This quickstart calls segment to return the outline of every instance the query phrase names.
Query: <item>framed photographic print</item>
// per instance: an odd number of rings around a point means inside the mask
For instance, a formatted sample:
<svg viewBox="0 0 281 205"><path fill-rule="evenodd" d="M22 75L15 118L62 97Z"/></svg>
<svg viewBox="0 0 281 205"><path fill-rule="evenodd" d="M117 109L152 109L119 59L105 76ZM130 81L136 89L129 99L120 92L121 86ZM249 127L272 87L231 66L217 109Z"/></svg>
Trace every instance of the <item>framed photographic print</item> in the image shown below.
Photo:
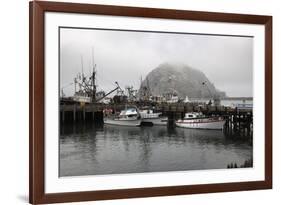
<svg viewBox="0 0 281 205"><path fill-rule="evenodd" d="M34 204L174 195L264 189L270 189L272 185L272 16L267 16L146 8L34 1L30 5L30 203Z"/></svg>

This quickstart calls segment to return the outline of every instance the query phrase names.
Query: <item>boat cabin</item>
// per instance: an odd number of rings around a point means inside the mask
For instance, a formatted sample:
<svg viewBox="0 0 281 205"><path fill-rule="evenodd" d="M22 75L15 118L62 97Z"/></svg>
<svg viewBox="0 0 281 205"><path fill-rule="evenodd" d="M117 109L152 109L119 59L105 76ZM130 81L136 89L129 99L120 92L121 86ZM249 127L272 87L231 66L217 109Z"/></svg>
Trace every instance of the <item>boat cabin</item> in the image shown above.
<svg viewBox="0 0 281 205"><path fill-rule="evenodd" d="M204 115L200 112L201 113L197 112L189 112L191 113L186 113L184 119L191 119L200 118L204 118Z"/></svg>
<svg viewBox="0 0 281 205"><path fill-rule="evenodd" d="M139 115L139 114L136 108L128 108L130 109L123 110L121 111L119 117L124 118L138 117Z"/></svg>

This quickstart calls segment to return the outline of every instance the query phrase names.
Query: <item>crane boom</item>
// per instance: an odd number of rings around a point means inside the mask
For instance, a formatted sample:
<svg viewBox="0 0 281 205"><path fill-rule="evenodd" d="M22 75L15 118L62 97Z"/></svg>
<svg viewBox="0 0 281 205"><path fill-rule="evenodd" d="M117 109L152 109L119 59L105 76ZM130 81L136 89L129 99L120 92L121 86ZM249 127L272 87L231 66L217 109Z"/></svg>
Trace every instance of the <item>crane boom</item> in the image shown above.
<svg viewBox="0 0 281 205"><path fill-rule="evenodd" d="M116 82L114 83L118 86L116 88L112 90L102 97L96 100L96 102L98 102L106 97L115 91L119 89L121 89L118 83Z"/></svg>

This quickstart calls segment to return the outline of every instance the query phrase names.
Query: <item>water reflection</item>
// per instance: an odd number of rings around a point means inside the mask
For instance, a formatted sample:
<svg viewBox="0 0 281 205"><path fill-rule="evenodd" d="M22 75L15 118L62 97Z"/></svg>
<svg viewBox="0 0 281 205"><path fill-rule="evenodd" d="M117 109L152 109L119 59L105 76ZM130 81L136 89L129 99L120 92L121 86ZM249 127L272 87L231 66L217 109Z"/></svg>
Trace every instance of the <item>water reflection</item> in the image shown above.
<svg viewBox="0 0 281 205"><path fill-rule="evenodd" d="M103 174L134 173L145 172L211 169L226 168L229 163L234 162L238 164L243 164L245 160L252 158L252 144L247 139L234 136L229 136L220 131L200 130L185 129L181 128L169 129L165 126L143 127L128 127L103 125L83 124L78 125L66 124L60 128L60 176L71 176Z"/></svg>

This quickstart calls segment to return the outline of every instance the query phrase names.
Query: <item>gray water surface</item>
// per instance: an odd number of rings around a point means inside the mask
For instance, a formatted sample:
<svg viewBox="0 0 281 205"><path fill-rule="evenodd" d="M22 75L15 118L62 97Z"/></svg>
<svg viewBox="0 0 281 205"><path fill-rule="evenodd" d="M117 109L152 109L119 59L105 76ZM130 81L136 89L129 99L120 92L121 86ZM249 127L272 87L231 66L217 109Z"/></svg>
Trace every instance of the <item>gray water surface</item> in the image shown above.
<svg viewBox="0 0 281 205"><path fill-rule="evenodd" d="M142 127L131 127L100 125L81 125L65 124L61 127L60 134L60 176L73 176L111 174L151 172L214 169L225 169L229 163L236 163L241 166L246 160L252 159L252 145L250 141L242 137L233 136L229 136L220 131L187 129L181 128L168 128L164 126Z"/></svg>

